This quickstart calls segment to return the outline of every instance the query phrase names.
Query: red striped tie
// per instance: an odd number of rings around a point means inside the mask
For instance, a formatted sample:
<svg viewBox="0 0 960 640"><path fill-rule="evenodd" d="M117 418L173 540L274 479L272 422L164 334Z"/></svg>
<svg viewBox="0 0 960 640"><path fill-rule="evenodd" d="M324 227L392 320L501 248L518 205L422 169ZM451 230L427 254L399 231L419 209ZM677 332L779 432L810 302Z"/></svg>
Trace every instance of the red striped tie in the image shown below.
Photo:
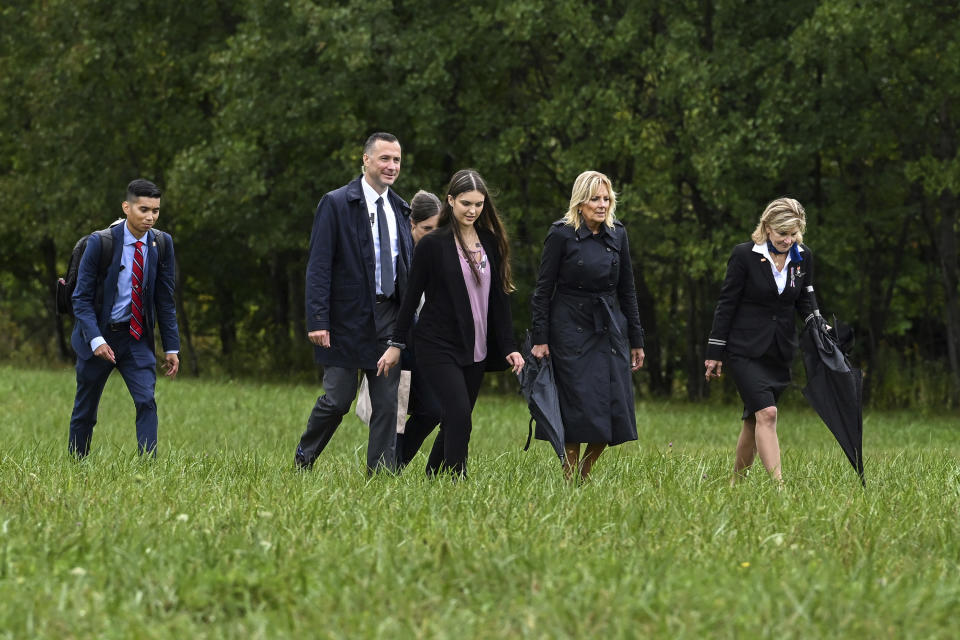
<svg viewBox="0 0 960 640"><path fill-rule="evenodd" d="M143 332L142 280L143 276L143 257L141 251L144 243L138 240L135 244L135 249L133 263L131 285L131 306L130 335L136 340L140 340Z"/></svg>

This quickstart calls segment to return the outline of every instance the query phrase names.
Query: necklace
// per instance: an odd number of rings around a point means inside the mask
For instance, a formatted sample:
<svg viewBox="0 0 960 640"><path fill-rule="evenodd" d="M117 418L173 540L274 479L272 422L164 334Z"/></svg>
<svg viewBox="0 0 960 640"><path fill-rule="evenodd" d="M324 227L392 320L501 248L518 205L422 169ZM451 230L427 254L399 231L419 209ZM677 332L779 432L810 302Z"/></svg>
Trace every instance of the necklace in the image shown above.
<svg viewBox="0 0 960 640"><path fill-rule="evenodd" d="M474 243L475 249L466 248L465 245L462 249L463 257L473 266L482 273L486 265L486 257L483 252L481 243L479 241Z"/></svg>

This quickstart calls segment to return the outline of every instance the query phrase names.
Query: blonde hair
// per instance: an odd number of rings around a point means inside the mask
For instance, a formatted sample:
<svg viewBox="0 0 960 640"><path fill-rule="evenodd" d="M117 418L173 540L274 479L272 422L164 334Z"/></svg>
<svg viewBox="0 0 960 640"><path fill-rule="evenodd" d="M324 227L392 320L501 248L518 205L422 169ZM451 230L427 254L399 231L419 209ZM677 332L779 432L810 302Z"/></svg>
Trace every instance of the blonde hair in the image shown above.
<svg viewBox="0 0 960 640"><path fill-rule="evenodd" d="M767 242L768 236L766 229L768 227L780 233L790 233L797 229L796 243L802 242L806 224L804 207L796 200L785 196L772 201L767 205L751 237L755 244L763 244Z"/></svg>
<svg viewBox="0 0 960 640"><path fill-rule="evenodd" d="M589 170L579 174L574 183L570 200L569 207L564 216L564 223L578 230L582 222L580 210L581 205L595 195L601 186L606 187L610 198L610 204L607 210L604 223L610 228L614 227L616 203L616 194L613 189L610 179L604 174L596 171Z"/></svg>

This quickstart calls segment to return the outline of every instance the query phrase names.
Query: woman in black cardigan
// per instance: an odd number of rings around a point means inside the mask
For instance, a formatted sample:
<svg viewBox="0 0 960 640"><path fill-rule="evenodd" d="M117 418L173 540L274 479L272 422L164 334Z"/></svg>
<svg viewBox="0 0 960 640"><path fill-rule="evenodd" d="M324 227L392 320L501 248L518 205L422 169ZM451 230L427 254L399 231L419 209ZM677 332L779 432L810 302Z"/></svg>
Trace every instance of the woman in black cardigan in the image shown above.
<svg viewBox="0 0 960 640"><path fill-rule="evenodd" d="M781 393L789 384L791 363L798 345L794 315L795 310L805 322L819 314L813 288L813 258L809 249L801 243L805 225L805 211L798 201L790 198L781 198L768 203L749 242L737 245L729 258L726 275L715 311L712 330L708 341L705 364L707 381L720 376L725 362L743 401L742 428L737 445L733 483L743 476L758 452L767 471L778 483L782 482L780 452L776 429L778 413L776 403Z"/></svg>
<svg viewBox="0 0 960 640"><path fill-rule="evenodd" d="M464 476L472 425L471 414L486 370L522 369L523 359L515 347L508 294L514 289L510 275L509 250L505 231L485 183L476 170L464 169L453 176L444 199L437 230L423 238L416 246L409 280L390 345L378 363L378 374L397 365L421 295L425 294L425 301L414 330L414 353L421 374L443 408L442 424L428 461L427 474L432 475L442 470L449 470L456 476Z"/></svg>

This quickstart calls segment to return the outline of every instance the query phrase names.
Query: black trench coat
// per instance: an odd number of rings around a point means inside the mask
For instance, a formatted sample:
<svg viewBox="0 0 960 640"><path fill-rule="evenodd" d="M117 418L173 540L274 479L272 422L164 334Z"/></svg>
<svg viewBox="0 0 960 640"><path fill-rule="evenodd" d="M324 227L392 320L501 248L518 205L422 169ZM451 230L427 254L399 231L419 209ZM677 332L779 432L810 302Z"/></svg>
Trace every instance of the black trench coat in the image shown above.
<svg viewBox="0 0 960 640"><path fill-rule="evenodd" d="M558 386L565 441L616 444L637 439L633 389L631 378L630 349L644 347L644 334L640 323L626 229L617 221L612 229L602 225L599 234L592 234L583 223L578 231L559 220L552 225L545 241L536 287L532 300L533 324L531 332L534 344L548 344Z"/></svg>

